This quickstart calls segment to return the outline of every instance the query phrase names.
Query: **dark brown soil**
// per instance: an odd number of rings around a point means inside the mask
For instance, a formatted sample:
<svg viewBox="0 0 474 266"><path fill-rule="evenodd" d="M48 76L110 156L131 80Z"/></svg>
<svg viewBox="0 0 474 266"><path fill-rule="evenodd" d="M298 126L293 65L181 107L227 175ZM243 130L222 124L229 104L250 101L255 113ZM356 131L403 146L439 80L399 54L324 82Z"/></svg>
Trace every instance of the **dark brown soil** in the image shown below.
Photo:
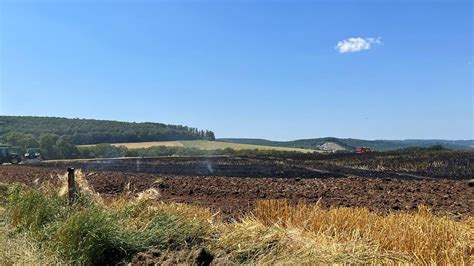
<svg viewBox="0 0 474 266"><path fill-rule="evenodd" d="M470 186L470 180L427 179L372 178L351 176L346 177L306 178L267 178L215 176L181 175L138 173L131 173L115 171L105 171L85 170L86 177L96 191L106 196L115 196L125 194L127 185L134 194L154 186L160 190L163 201L183 202L209 207L222 213L227 217L232 217L236 218L252 210L256 201L260 199L288 199L294 202L301 200L311 203L319 202L324 206L366 207L371 210L383 212L400 211L414 211L420 203L428 206L436 213L458 216L474 216L474 187ZM37 167L21 165L13 166L4 164L0 169L0 182L33 184L35 179L54 181L57 174L65 174L65 169Z"/></svg>

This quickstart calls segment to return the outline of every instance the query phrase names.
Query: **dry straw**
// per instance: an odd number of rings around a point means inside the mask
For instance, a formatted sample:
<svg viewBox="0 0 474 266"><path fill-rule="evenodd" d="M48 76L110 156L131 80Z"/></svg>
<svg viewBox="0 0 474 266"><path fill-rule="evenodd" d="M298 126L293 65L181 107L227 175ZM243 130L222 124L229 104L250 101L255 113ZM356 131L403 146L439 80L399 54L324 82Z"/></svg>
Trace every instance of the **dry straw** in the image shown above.
<svg viewBox="0 0 474 266"><path fill-rule="evenodd" d="M287 200L266 200L257 202L255 214L257 220L267 226L280 226L289 230L296 229L315 234L320 240L322 236L332 239L327 243L350 245L364 249L366 254L380 254L384 257L389 256L394 256L412 263L431 264L471 264L473 257L473 218L469 218L462 221L456 221L452 219L433 215L426 206L419 206L417 213L395 213L384 215L371 212L364 208L340 208L324 209L317 205L310 205L302 203L291 206Z"/></svg>

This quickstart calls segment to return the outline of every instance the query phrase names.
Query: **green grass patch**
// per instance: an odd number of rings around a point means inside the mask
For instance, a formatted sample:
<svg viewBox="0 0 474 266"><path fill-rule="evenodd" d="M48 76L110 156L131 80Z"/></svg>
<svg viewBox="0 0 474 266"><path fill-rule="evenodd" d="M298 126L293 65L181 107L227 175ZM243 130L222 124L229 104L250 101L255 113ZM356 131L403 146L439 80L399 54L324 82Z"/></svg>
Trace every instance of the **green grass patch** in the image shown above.
<svg viewBox="0 0 474 266"><path fill-rule="evenodd" d="M37 189L33 189L20 186L13 186L7 189L0 187L0 193L7 195L5 204L6 208L2 213L0 221L6 226L11 227L13 233L12 237L28 238L32 244L42 249L39 253L52 258L56 257L69 264L90 265L116 264L129 260L131 256L141 251L146 251L152 248L169 251L192 247L202 242L208 232L208 222L204 219L190 218L180 214L173 208L157 208L152 200L132 201L124 201L124 206L115 208L105 205L102 201L95 199L96 195L79 190L79 200L72 206L68 205L65 196L58 194L59 190L48 186Z"/></svg>
<svg viewBox="0 0 474 266"><path fill-rule="evenodd" d="M51 191L30 189L25 189L17 185L10 188L8 191L6 214L10 224L20 230L26 230L33 233L39 233L44 229L47 224L56 220L59 218L66 205L65 197L61 197Z"/></svg>
<svg viewBox="0 0 474 266"><path fill-rule="evenodd" d="M72 263L84 265L99 265L116 263L122 260L126 255L129 248L127 242L121 234L121 231L117 224L108 213L98 208L87 208L70 216L56 225L57 228L49 242L49 248L57 252L59 256Z"/></svg>
<svg viewBox="0 0 474 266"><path fill-rule="evenodd" d="M193 224L186 221L180 217L161 212L157 212L146 227L139 231L130 231L129 234L133 244L137 250L144 250L152 248L167 249L177 249L196 245L202 242L207 230L197 223Z"/></svg>

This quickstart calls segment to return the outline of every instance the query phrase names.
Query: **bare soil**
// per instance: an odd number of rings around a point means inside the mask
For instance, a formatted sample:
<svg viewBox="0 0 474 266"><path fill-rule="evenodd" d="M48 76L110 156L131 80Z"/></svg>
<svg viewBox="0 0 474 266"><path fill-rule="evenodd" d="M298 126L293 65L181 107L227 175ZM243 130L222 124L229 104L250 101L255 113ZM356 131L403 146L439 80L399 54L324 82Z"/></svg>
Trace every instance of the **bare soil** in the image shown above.
<svg viewBox="0 0 474 266"><path fill-rule="evenodd" d="M344 173L336 177L331 177L330 172L322 174L323 178L316 172L310 169L312 176L308 173L301 178L294 174L278 178L265 177L260 170L247 172L248 176L244 175L245 171L237 171L238 176L227 176L204 174L187 174L189 169L179 174L161 173L142 173L116 170L112 171L83 167L87 179L96 191L106 196L132 195L152 187L160 189L162 201L189 203L209 207L229 218L238 218L252 210L258 199L288 199L293 202L304 201L311 203L319 202L325 207L363 207L380 212L415 211L420 204L428 205L437 214L447 214L457 217L474 216L474 188L471 181L466 179L420 178L402 178L385 173L380 177L362 177ZM66 173L66 167L57 164L46 167L19 165L0 165L0 182L34 185L35 180L42 182L46 181L57 182L55 176ZM194 167L196 163L195 159L189 161L178 159L181 165L188 163ZM291 165L285 165L282 169L291 169ZM296 172L304 168L296 167ZM168 163L174 161L167 158ZM239 162L234 164L239 168Z"/></svg>

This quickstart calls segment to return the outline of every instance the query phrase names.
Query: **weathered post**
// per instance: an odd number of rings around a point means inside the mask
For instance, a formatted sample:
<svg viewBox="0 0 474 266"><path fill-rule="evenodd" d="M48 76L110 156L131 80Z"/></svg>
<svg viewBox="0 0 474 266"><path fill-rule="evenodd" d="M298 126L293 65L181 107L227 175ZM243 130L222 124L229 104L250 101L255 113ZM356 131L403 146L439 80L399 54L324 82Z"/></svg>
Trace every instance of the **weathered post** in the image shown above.
<svg viewBox="0 0 474 266"><path fill-rule="evenodd" d="M75 178L75 169L71 167L70 166L67 170L68 174L68 201L69 205L72 205L76 200Z"/></svg>

